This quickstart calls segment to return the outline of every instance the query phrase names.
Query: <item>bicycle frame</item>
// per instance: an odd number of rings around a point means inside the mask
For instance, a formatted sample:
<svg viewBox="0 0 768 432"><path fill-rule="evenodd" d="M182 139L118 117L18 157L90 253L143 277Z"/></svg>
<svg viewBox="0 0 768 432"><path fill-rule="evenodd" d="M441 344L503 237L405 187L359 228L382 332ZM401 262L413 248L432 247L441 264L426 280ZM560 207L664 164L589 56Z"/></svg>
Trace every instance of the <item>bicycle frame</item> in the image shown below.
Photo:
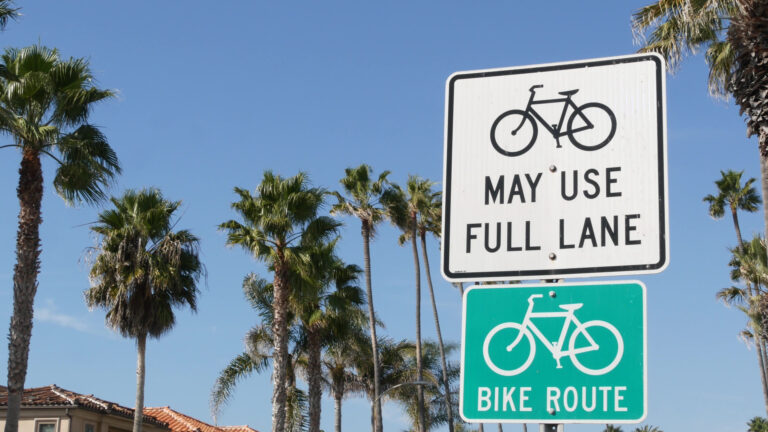
<svg viewBox="0 0 768 432"><path fill-rule="evenodd" d="M533 312L534 300L544 296L541 294L535 294L530 296L528 300L529 306L525 316L521 325L521 330L515 339L505 350L511 351L522 339L526 330L530 330L552 354L557 363L557 368L561 368L560 359L565 356L598 350L599 347L589 333L585 331L583 333L590 345L582 348L575 348L572 350L562 350L571 322L575 324L576 328L580 327L583 324L576 318L573 310L569 310L562 312ZM550 342L532 321L532 318L566 318L562 328L557 342Z"/></svg>
<svg viewBox="0 0 768 432"><path fill-rule="evenodd" d="M567 132L561 132L565 119L566 113L571 106L575 111L579 107L573 102L570 96L554 99L534 100L536 88L542 86L536 85L530 88L531 95L524 111L528 113L534 118L537 119L552 136L557 139L569 133ZM558 122L556 128L552 128L540 114L535 109L533 105L553 104L551 103L563 103L563 109ZM594 126L584 114L579 111L579 116L586 125L579 128L572 129L571 132L573 133L593 128ZM520 124L512 133L515 134L522 128L525 122L525 117Z"/></svg>

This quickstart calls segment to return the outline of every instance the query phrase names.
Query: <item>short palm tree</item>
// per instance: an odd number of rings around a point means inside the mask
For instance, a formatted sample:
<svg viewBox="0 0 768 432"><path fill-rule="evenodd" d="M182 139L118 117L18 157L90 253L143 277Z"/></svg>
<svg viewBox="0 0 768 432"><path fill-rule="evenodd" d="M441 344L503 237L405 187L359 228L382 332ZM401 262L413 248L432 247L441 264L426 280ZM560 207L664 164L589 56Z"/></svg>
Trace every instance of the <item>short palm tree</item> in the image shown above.
<svg viewBox="0 0 768 432"><path fill-rule="evenodd" d="M309 405L309 432L320 432L321 399L322 393L322 351L325 346L344 341L347 331L363 323L366 317L361 308L364 301L362 291L355 284L361 271L356 265L347 265L335 255L336 240L310 248L307 252L308 259L300 264L300 268L291 284L292 288L290 304L298 320L296 324L306 339L306 363L305 374L308 385Z"/></svg>
<svg viewBox="0 0 768 432"><path fill-rule="evenodd" d="M748 428L748 432L768 432L768 422L765 418L757 417L752 418L747 424Z"/></svg>
<svg viewBox="0 0 768 432"><path fill-rule="evenodd" d="M356 328L353 324L345 331L346 339L336 338L327 346L322 361L325 372L324 375L325 379L324 384L329 389L334 401L335 415L334 428L335 432L342 432L342 401L348 395L362 393L364 388L354 375L355 345L370 343L362 326ZM351 344L350 340L359 341Z"/></svg>
<svg viewBox="0 0 768 432"><path fill-rule="evenodd" d="M621 427L620 426L616 426L612 424L607 424L603 432L621 432L623 431Z"/></svg>
<svg viewBox="0 0 768 432"><path fill-rule="evenodd" d="M174 307L187 306L196 311L198 290L197 285L205 270L199 258L199 240L187 230L174 231L174 214L182 202L166 200L157 189L146 189L138 191L128 190L121 198L112 198L113 209L104 210L99 215L98 222L90 229L101 238L90 272L91 286L85 293L86 303L91 308L98 307L106 310L106 324L123 336L136 339L138 349L137 388L133 432L141 432L144 394L146 341L148 336L157 338L169 331L175 324Z"/></svg>
<svg viewBox="0 0 768 432"><path fill-rule="evenodd" d="M709 91L718 96L732 95L747 118L747 136L757 135L761 174L762 196L768 196L768 95L762 90L768 87L768 25L764 18L768 13L768 0L658 0L634 13L632 20L632 26L644 46L641 50L659 53L665 57L672 70L687 55L701 50L705 50L705 58L709 66ZM768 234L768 206L764 206L763 212L766 236Z"/></svg>
<svg viewBox="0 0 768 432"><path fill-rule="evenodd" d="M738 217L738 211L754 212L758 210L761 203L760 197L752 185L756 179L750 178L742 186L741 181L743 171L737 172L730 170L726 171L721 171L721 178L714 182L717 188L717 195L710 194L704 197L703 201L709 203L709 215L718 220L725 215L726 208L730 210L738 243L738 247L743 249L744 245L740 228Z"/></svg>
<svg viewBox="0 0 768 432"><path fill-rule="evenodd" d="M43 196L43 174L41 159L50 158L57 166L53 181L54 190L68 203L81 202L92 203L106 198L105 189L120 169L116 155L101 132L88 122L89 114L97 103L113 97L113 92L95 87L87 59L62 59L57 50L39 46L33 46L21 49L6 49L0 60L0 130L12 142L0 147L17 149L21 160L17 190L19 204L18 229L13 284L14 288L13 313L10 321L7 382L9 395L5 432L17 432L21 395L25 380L31 335L34 299L37 288L37 276L40 270L41 243L39 229L42 222L41 203ZM2 2L0 6L0 26L14 13L9 7L10 2Z"/></svg>
<svg viewBox="0 0 768 432"><path fill-rule="evenodd" d="M437 343L430 341L424 341L422 355L423 379L433 384L424 387L425 401L425 429L429 431L449 422L446 395L456 391L455 385L459 381L460 371L458 365L450 365L445 375L442 370L440 349ZM418 411L416 407L417 393L417 386L402 386L392 392L393 397L402 403L412 423L412 430L418 430L419 426ZM416 367L416 361L415 356L407 356L408 365L405 369L415 371ZM457 349L457 345L449 344L444 346L444 352L451 353ZM448 394L442 392L444 388L448 388ZM448 382L443 382L443 376L447 377Z"/></svg>
<svg viewBox="0 0 768 432"><path fill-rule="evenodd" d="M371 276L370 241L375 235L377 225L384 220L385 212L381 202L382 196L389 193L390 188L387 179L390 171L384 171L374 181L372 168L364 163L356 168L346 168L345 177L340 180L343 190L343 194L338 192L334 193L338 202L332 208L332 214L350 215L360 219L363 244L365 279L369 321L370 340L372 345L374 376L374 398L376 402L374 410L374 432L381 432L383 428L381 419L380 386L380 375L377 343L378 339L376 331L375 314Z"/></svg>
<svg viewBox="0 0 768 432"><path fill-rule="evenodd" d="M267 170L254 194L245 189L234 188L240 199L231 205L242 220L230 220L219 225L227 234L227 245L239 246L251 253L256 259L268 264L274 275L272 284L274 289L274 313L272 334L274 338L273 367L272 432L283 432L286 418L286 374L288 363L289 295L291 291L290 282L290 273L306 256L305 251L307 247L328 239L335 234L340 224L331 218L318 215L326 192L319 188L310 187L306 174L302 173L286 179Z"/></svg>
<svg viewBox="0 0 768 432"><path fill-rule="evenodd" d="M663 430L656 426L650 425L643 425L643 426L635 428L633 432L663 432Z"/></svg>
<svg viewBox="0 0 768 432"><path fill-rule="evenodd" d="M414 344L405 340L396 341L387 337L380 337L378 342L380 365L380 399L386 399L389 395L385 393L392 387L405 382L412 382L415 374L409 367L408 357L414 355L415 349ZM352 338L348 341L353 348L353 356L352 361L354 372L355 387L362 389L361 393L368 399L371 405L371 427L374 432L374 416L376 401L374 394L374 371L372 359L371 343L366 339Z"/></svg>
<svg viewBox="0 0 768 432"><path fill-rule="evenodd" d="M210 395L211 412L214 418L218 417L222 409L230 400L238 383L252 374L266 371L273 360L275 342L272 331L274 318L273 304L274 300L273 285L254 274L248 274L243 281L243 289L245 297L261 318L261 322L247 332L245 339L246 351L234 358L219 374ZM285 432L304 432L308 425L308 411L306 394L296 386L296 370L301 368L300 364L306 353L305 336L301 334L300 328L292 325L288 333L289 345L285 384L286 408ZM296 319L289 310L288 321L294 325Z"/></svg>

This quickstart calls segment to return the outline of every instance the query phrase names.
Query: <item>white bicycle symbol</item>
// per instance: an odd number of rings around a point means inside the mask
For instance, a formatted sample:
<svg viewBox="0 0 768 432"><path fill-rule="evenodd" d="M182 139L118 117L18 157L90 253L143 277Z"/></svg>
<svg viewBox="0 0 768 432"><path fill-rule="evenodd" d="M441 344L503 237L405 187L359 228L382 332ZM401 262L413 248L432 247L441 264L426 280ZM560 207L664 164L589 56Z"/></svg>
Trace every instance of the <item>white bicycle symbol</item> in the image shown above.
<svg viewBox="0 0 768 432"><path fill-rule="evenodd" d="M506 376L513 376L523 372L532 364L536 350L536 345L533 335L537 337L552 354L557 363L557 369L562 368L560 359L565 356L569 356L575 367L583 373L594 376L606 374L615 368L622 358L624 346L620 332L611 324L601 320L594 320L581 323L573 313L584 305L580 304L565 304L558 306L566 312L532 312L534 299L543 297L543 294L532 294L528 300L529 305L522 323L508 322L497 325L489 332L484 341L483 348L484 359L489 368L499 375ZM521 366L514 368L503 368L494 363L489 354L489 349L492 339L501 331L507 329L513 329L518 331L512 342L506 346L506 352L511 352L525 337L529 343L530 351L525 361ZM597 351L601 349L589 332L590 328L602 328L608 330L615 339L615 344L607 344L608 349L616 349L615 355L605 357L613 359L605 366L597 369L585 366L579 361L577 356L583 353ZM557 342L550 342L530 319L535 318L564 318L565 320ZM575 324L575 329L571 334L567 350L562 349L568 329L571 323ZM576 342L580 335L584 336L588 346L576 348Z"/></svg>

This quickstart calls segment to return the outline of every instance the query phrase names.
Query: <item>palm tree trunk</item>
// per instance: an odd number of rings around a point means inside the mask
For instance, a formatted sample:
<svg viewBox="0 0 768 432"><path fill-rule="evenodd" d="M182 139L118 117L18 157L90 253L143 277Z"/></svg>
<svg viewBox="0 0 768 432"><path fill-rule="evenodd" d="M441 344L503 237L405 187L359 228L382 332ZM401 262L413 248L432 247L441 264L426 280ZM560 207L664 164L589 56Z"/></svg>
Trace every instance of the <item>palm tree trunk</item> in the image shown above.
<svg viewBox="0 0 768 432"><path fill-rule="evenodd" d="M734 207L731 208L734 227L736 234L740 253L744 253L744 245L741 232L737 214L737 209Z"/></svg>
<svg viewBox="0 0 768 432"><path fill-rule="evenodd" d="M19 173L17 192L20 208L18 218L18 226L16 248L16 264L14 268L14 293L13 314L10 321L8 357L8 373L7 377L8 397L8 404L5 428L5 432L17 432L21 401L26 375L33 320L33 305L37 287L37 277L40 266L40 244L39 227L42 221L41 214L41 205L43 190L43 176L38 152L24 149Z"/></svg>
<svg viewBox="0 0 768 432"><path fill-rule="evenodd" d="M452 407L452 403L447 373L447 366L444 347L436 304L430 272L430 268L426 246L426 233L420 233L422 250L422 254L425 265L425 272L429 289L431 302L434 318L440 353L444 391L449 432L453 432L454 430Z"/></svg>
<svg viewBox="0 0 768 432"><path fill-rule="evenodd" d="M765 352L762 348L763 344L762 339L759 335L759 329L755 328L754 331L755 331L754 340L758 358L758 363L760 371L761 381L766 413L768 413L768 383L766 379L765 360Z"/></svg>
<svg viewBox="0 0 768 432"><path fill-rule="evenodd" d="M762 347L761 347L763 359L763 368L766 372L766 376L768 377L768 357L766 354L766 347L767 343L764 338L762 341Z"/></svg>
<svg viewBox="0 0 768 432"><path fill-rule="evenodd" d="M414 260L415 274L416 306L416 351L417 373L417 381L423 381L422 362L421 327L420 308L421 304L420 267L416 239L417 235L416 218L416 212L411 212L411 239L413 256ZM426 432L425 422L424 401L424 395L422 385L417 385L417 394L418 428L419 432Z"/></svg>
<svg viewBox="0 0 768 432"><path fill-rule="evenodd" d="M320 432L321 402L322 391L321 386L321 341L319 331L311 327L308 331L308 382L309 404L309 432Z"/></svg>
<svg viewBox="0 0 768 432"><path fill-rule="evenodd" d="M286 384L288 352L287 341L288 337L287 330L287 315L288 301L287 270L282 253L278 251L278 258L274 268L275 275L273 283L274 293L274 311L273 332L275 339L273 357L273 387L272 410L272 432L284 432L286 416Z"/></svg>
<svg viewBox="0 0 768 432"><path fill-rule="evenodd" d="M145 379L145 366L146 344L147 334L142 334L137 337L137 378L136 397L135 410L133 422L133 432L142 432L144 399Z"/></svg>
<svg viewBox="0 0 768 432"><path fill-rule="evenodd" d="M371 275L370 252L370 222L363 219L361 229L363 238L364 254L365 279L366 283L366 292L368 300L369 325L371 337L373 359L374 379L374 406L373 410L374 432L383 432L383 427L381 413L380 386L380 368L378 356L378 342L376 333L375 314L373 299Z"/></svg>
<svg viewBox="0 0 768 432"><path fill-rule="evenodd" d="M334 397L335 419L335 432L342 432L342 402L344 394L343 383L339 384L334 383Z"/></svg>

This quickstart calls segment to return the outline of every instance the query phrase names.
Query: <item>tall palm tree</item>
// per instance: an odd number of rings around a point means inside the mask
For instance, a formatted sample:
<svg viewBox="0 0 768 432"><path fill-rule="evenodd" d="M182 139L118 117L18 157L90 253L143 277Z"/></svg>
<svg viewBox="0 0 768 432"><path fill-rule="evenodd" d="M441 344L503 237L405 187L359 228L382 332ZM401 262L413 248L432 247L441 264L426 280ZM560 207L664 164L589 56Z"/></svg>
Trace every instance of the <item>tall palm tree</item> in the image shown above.
<svg viewBox="0 0 768 432"><path fill-rule="evenodd" d="M364 163L356 168L346 168L345 177L340 180L344 194L338 192L334 193L338 201L332 208L332 214L341 214L357 217L361 222L361 233L363 241L364 265L369 320L370 340L372 344L374 379L374 400L376 401L374 409L374 432L382 432L383 428L381 419L380 382L379 351L376 345L378 341L375 320L375 312L371 276L370 249L370 241L375 235L377 225L385 218L385 211L380 200L384 194L389 193L389 185L387 178L389 171L384 171L374 180L372 174L372 168Z"/></svg>
<svg viewBox="0 0 768 432"><path fill-rule="evenodd" d="M421 319L421 274L417 243L419 218L421 209L428 208L432 194L433 182L414 175L409 175L405 192L398 187L393 192L383 197L391 221L404 232L399 239L401 246L409 237L411 241L415 272L416 314L416 355L417 381L422 381L423 366L422 368ZM426 432L425 421L424 393L423 386L417 385L417 406L419 422L418 432Z"/></svg>
<svg viewBox="0 0 768 432"><path fill-rule="evenodd" d="M0 30L5 30L6 27L9 21L17 19L20 15L18 8L13 7L14 2L11 0L0 0Z"/></svg>
<svg viewBox="0 0 768 432"><path fill-rule="evenodd" d="M453 410L449 388L448 370L444 346L434 292L427 249L426 237L428 233L439 238L441 231L442 210L441 191L434 192L430 190L423 192L425 199L421 199L416 202L422 206L418 210L419 216L416 222L416 230L420 240L422 255L430 296L431 303L436 330L442 370L442 380L444 388L446 413L449 432L454 432ZM411 237L412 232L406 232L401 240L401 244L407 238Z"/></svg>
<svg viewBox="0 0 768 432"><path fill-rule="evenodd" d="M222 409L230 400L238 383L252 374L266 371L273 360L275 343L273 333L274 312L273 308L274 296L273 285L267 281L252 273L243 280L243 291L246 298L261 318L261 322L247 332L245 339L246 350L232 360L219 374L212 389L210 399L212 415L215 419L219 415ZM293 311L289 310L286 318L290 324L286 369L285 390L286 398L284 431L289 432L304 432L308 426L309 420L306 394L297 387L296 370L301 369L306 355L306 336L301 333L301 329L297 326Z"/></svg>
<svg viewBox="0 0 768 432"><path fill-rule="evenodd" d="M322 189L309 186L306 174L302 173L286 179L267 170L254 195L245 189L234 188L240 199L231 205L243 221L231 220L219 225L227 234L227 245L241 247L253 254L256 259L268 264L273 272L274 308L273 334L275 344L273 358L272 432L283 432L286 418L286 375L288 356L288 320L290 284L290 272L307 256L304 252L306 247L328 239L335 234L340 224L331 218L318 215L326 192Z"/></svg>
<svg viewBox="0 0 768 432"><path fill-rule="evenodd" d="M709 92L720 97L731 94L747 118L747 136L757 135L761 176L762 196L768 196L768 97L762 89L768 87L768 26L764 19L768 12L768 0L659 0L635 12L632 18L632 25L639 40L643 42L642 51L657 52L664 56L673 70L684 57L703 49L709 68ZM768 236L768 206L764 206L765 232Z"/></svg>
<svg viewBox="0 0 768 432"><path fill-rule="evenodd" d="M725 214L726 208L730 210L738 245L738 250L744 255L745 247L740 228L738 216L738 210L753 212L758 210L761 200L753 186L755 179L750 177L742 186L742 180L743 171L737 172L730 170L721 172L721 178L716 181L717 195L710 194L704 197L703 201L709 204L709 214L716 219L722 218ZM765 366L766 349L760 335L756 333L754 337L763 394L767 412L768 412L768 372ZM753 298L752 284L747 283L747 298Z"/></svg>
<svg viewBox="0 0 768 432"><path fill-rule="evenodd" d="M726 171L721 171L721 178L715 181L717 189L717 195L710 194L704 197L703 201L709 203L709 215L718 220L724 216L726 207L730 210L738 243L738 248L743 249L744 245L738 219L738 210L753 212L758 211L761 200L753 186L755 179L750 177L742 186L741 181L743 171L737 172L730 170Z"/></svg>
<svg viewBox="0 0 768 432"><path fill-rule="evenodd" d="M101 239L90 272L91 288L85 291L86 304L91 308L98 307L106 310L106 324L123 336L136 339L138 350L136 403L133 432L141 432L144 394L146 341L148 337L158 338L172 329L175 323L173 308L186 305L196 311L199 278L204 274L204 268L199 258L199 240L187 230L173 230L175 223L174 214L182 202L166 200L157 189L145 189L138 191L128 190L121 198L112 198L113 209L104 210L99 214L98 221L91 229Z"/></svg>
<svg viewBox="0 0 768 432"><path fill-rule="evenodd" d="M21 395L26 375L33 316L33 303L37 288L37 276L40 270L41 245L39 231L42 220L43 175L41 159L48 156L57 166L53 182L54 189L67 203L82 202L92 203L106 198L105 189L120 169L116 155L101 132L87 121L94 104L112 97L114 92L95 87L87 59L61 59L57 50L39 46L33 46L22 49L6 49L0 62L0 132L8 136L13 143L0 146L0 148L17 148L21 157L17 190L19 205L16 257L13 280L14 292L13 313L10 321L7 382L9 395L5 432L17 432Z"/></svg>
<svg viewBox="0 0 768 432"><path fill-rule="evenodd" d="M747 288L731 287L720 290L717 294L717 298L729 305L737 305L748 317L748 322L753 331L748 331L749 336L754 342L756 349L765 405L768 413L768 389L766 385L766 379L768 372L764 335L762 331L760 300L765 294L762 289L768 284L768 263L766 259L765 242L757 235L753 240L732 250L733 256L729 264L732 268L731 279L737 282L742 281Z"/></svg>

